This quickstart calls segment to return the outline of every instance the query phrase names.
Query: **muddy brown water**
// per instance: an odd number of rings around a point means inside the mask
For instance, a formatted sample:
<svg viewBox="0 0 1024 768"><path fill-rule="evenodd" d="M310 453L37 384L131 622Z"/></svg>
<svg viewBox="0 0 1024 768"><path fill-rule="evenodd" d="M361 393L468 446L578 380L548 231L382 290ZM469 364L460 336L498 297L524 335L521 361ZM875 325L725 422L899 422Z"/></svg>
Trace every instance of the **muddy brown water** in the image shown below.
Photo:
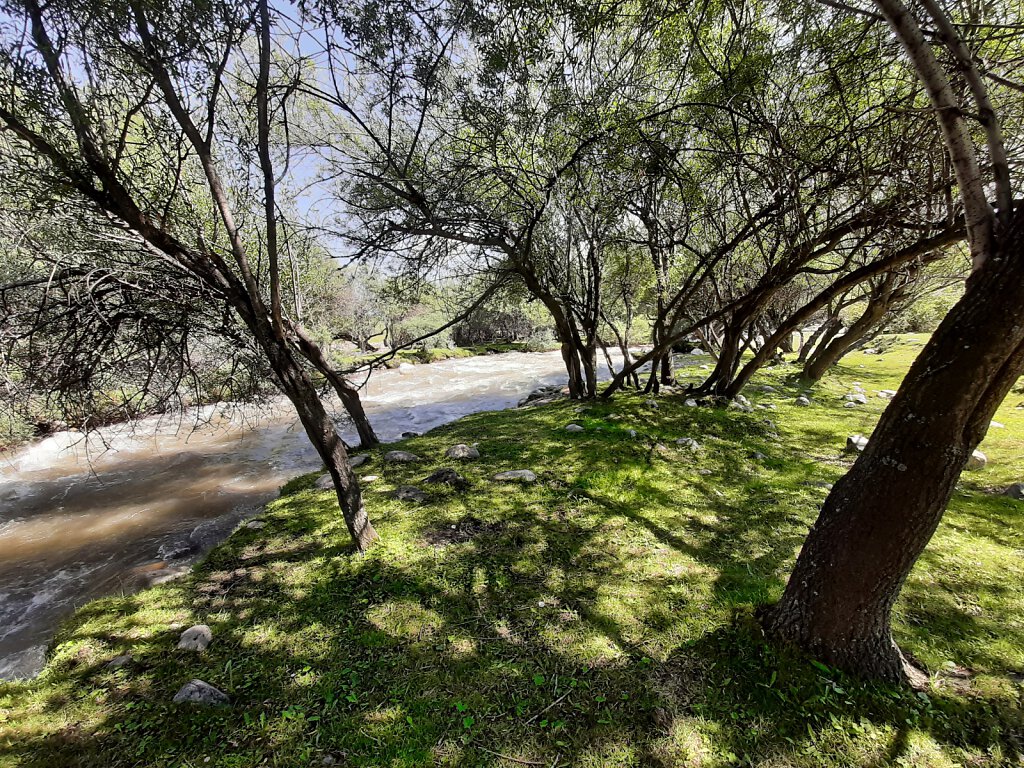
<svg viewBox="0 0 1024 768"><path fill-rule="evenodd" d="M11 679L35 675L44 663L46 647L61 621L90 597L131 592L182 572L270 499L289 477L319 468L320 463L288 407L280 401L258 410L225 404L101 429L88 435L64 431L24 448L0 462L0 678ZM559 352L530 354L510 353L406 367L374 374L364 393L365 407L382 441L396 440L406 431L423 432L473 412L510 408L536 387L566 381ZM341 432L354 443L356 434L340 421Z"/></svg>

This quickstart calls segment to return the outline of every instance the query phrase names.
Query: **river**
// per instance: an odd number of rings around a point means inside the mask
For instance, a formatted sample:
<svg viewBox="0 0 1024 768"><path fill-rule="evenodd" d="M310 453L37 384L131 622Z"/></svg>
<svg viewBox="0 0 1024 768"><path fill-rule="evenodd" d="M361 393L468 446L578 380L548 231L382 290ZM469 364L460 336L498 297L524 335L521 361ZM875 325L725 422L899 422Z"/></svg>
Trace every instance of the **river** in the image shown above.
<svg viewBox="0 0 1024 768"><path fill-rule="evenodd" d="M43 666L46 647L60 622L85 601L98 596L131 592L180 573L269 500L287 479L322 466L286 403L275 402L261 408L220 405L103 428L92 433L62 432L30 445L7 457L0 468L0 679L31 677ZM509 408L540 385L565 383L566 377L559 352L497 354L375 372L363 392L364 405L381 440L398 440L404 431L423 432L471 413ZM338 427L353 444L358 438L342 421Z"/></svg>

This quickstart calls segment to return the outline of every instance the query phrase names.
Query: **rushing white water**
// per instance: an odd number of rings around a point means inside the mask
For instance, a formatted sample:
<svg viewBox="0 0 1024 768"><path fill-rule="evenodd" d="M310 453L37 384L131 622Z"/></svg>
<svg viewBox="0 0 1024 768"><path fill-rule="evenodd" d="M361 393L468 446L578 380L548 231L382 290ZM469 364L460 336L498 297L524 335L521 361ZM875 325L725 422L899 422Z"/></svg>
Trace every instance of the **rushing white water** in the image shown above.
<svg viewBox="0 0 1024 768"><path fill-rule="evenodd" d="M278 403L262 411L225 405L200 408L174 418L156 417L102 429L87 435L64 431L23 449L0 466L0 678L26 677L39 672L46 647L59 622L88 598L131 591L176 574L232 531L243 518L271 498L286 479L321 465L288 406ZM473 412L509 408L540 385L564 383L566 377L559 352L530 354L512 353L447 361L375 373L363 393L364 405L378 435L384 441L396 440L405 432L423 432ZM354 444L357 436L342 422L340 431Z"/></svg>

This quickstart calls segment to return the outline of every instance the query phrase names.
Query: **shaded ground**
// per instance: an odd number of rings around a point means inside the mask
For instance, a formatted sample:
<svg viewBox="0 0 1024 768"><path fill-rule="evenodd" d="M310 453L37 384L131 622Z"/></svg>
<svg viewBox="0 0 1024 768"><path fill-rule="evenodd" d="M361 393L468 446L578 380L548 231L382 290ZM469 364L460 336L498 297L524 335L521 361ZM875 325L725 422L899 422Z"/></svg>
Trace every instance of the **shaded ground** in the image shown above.
<svg viewBox="0 0 1024 768"><path fill-rule="evenodd" d="M908 583L897 610L896 638L935 678L930 692L921 694L851 681L818 664L763 645L751 614L754 606L777 598L817 507L850 460L841 454L847 433L869 432L885 404L874 392L894 386L918 347L915 339L880 357L855 355L816 388L809 409L791 405L799 390L780 366L759 379L779 391L747 396L778 411L686 408L678 396L661 397L655 410L637 395L585 407L569 403L473 416L400 445L425 458L417 465L385 465L378 458L358 470L381 478L366 486L367 503L384 543L365 556L353 556L331 493L312 490L313 475L292 481L268 511L263 529L241 529L188 579L129 597L91 602L65 627L44 676L32 683L0 685L0 766L291 766L332 764L360 766L725 766L1019 765L1024 735L1020 703L1024 665L1024 504L990 492L1024 476L1024 395L1012 393L983 447L991 466L964 478L942 527ZM482 459L454 466L471 484L466 491L422 483L455 442L479 442ZM230 709L202 710L170 704L174 691L193 677L212 683L233 697ZM174 650L180 630L199 621L212 626L216 642L203 654ZM534 485L494 484L493 473L525 467L540 475ZM433 497L423 505L391 499L395 487L417 483ZM844 410L841 399L856 380L868 390L869 405ZM127 652L135 662L112 672L105 662ZM683 436L702 443L696 453L674 443ZM586 428L576 435L561 429L572 420Z"/></svg>

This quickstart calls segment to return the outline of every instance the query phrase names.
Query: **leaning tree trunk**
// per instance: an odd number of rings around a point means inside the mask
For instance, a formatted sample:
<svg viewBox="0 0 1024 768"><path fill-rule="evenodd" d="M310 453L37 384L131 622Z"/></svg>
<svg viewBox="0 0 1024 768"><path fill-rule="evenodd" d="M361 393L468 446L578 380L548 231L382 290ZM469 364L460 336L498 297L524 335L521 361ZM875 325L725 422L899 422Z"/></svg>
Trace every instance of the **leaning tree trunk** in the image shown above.
<svg viewBox="0 0 1024 768"><path fill-rule="evenodd" d="M883 318L890 307L890 303L883 300L871 300L859 319L841 336L835 335L825 344L820 344L807 361L801 375L803 379L812 382L820 381L824 374L855 346L867 337Z"/></svg>
<svg viewBox="0 0 1024 768"><path fill-rule="evenodd" d="M890 612L910 570L937 528L966 460L984 436L995 410L1024 370L1024 214L1017 212L1013 224L969 281L965 294L949 313L918 357L850 472L834 486L806 540L781 601L764 612L763 621L768 635L793 643L823 661L859 675L894 681L904 680L909 670L890 633Z"/></svg>
<svg viewBox="0 0 1024 768"><path fill-rule="evenodd" d="M276 337L269 325L256 319L250 323L276 374L283 391L292 403L311 442L323 461L333 481L346 526L358 549L363 552L376 541L378 535L370 522L363 503L359 486L348 460L344 444L322 402L312 380L288 347L287 342Z"/></svg>

